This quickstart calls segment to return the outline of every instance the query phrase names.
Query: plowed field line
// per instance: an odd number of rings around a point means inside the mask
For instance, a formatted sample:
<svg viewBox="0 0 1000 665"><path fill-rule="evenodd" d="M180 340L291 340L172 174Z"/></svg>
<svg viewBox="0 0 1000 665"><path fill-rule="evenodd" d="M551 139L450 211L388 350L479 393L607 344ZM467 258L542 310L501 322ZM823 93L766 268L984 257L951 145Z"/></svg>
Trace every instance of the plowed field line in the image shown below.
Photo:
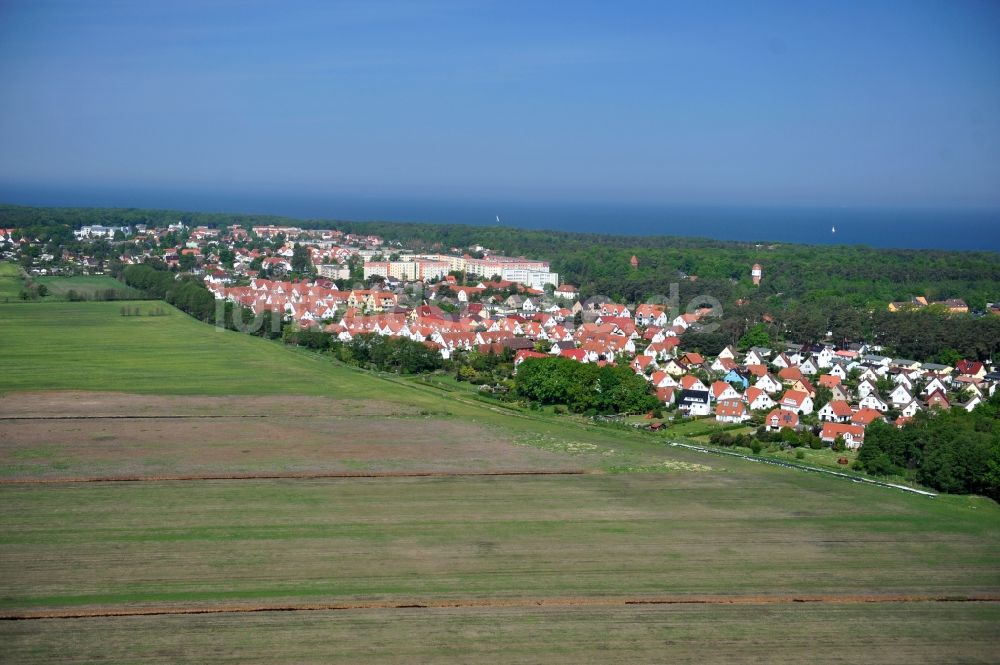
<svg viewBox="0 0 1000 665"><path fill-rule="evenodd" d="M100 618L147 616L279 612L348 611L397 609L401 610L455 608L554 607L623 607L637 605L767 605L801 603L846 604L889 603L1000 603L1000 595L946 596L903 594L876 594L872 595L753 595L719 596L686 595L647 597L563 597L533 598L482 598L394 601L374 601L320 604L284 604L144 607L83 610L42 610L0 613L0 620L11 621L49 619Z"/></svg>
<svg viewBox="0 0 1000 665"><path fill-rule="evenodd" d="M74 420L163 420L186 419L264 419L269 418L290 419L327 419L336 420L350 418L372 417L371 414L339 414L335 415L308 413L303 414L291 413L282 413L278 414L163 414L155 415L74 415L52 416L0 416L0 421L51 421ZM395 418L418 417L418 414L395 414Z"/></svg>
<svg viewBox="0 0 1000 665"><path fill-rule="evenodd" d="M251 473L228 473L196 475L147 476L60 477L56 478L0 478L0 485L94 483L133 482L178 482L220 480L320 479L391 478L459 477L547 476L582 475L593 472L578 469L550 470L520 470L451 471L381 471L359 472L273 472Z"/></svg>

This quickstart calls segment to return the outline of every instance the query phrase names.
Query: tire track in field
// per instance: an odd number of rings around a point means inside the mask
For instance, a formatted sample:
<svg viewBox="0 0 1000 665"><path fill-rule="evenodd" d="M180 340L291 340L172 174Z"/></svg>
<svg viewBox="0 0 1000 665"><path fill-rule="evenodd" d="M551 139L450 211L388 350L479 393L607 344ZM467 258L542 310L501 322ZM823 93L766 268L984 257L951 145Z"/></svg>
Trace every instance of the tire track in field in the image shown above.
<svg viewBox="0 0 1000 665"><path fill-rule="evenodd" d="M84 610L42 610L0 613L0 621L19 621L53 619L108 618L147 616L292 612L485 608L550 607L624 607L642 605L772 605L802 603L835 604L954 603L1000 603L1000 595L941 596L912 594L852 594L845 595L689 595L638 597L585 597L483 598L447 599L419 601L373 601L314 604L279 604L145 607Z"/></svg>
<svg viewBox="0 0 1000 665"><path fill-rule="evenodd" d="M197 475L125 476L35 478L0 478L0 485L66 484L79 483L167 482L211 481L216 480L265 480L288 479L340 479L474 477L545 476L583 475L597 473L580 469L529 470L513 469L509 470L429 471L309 472L224 473Z"/></svg>

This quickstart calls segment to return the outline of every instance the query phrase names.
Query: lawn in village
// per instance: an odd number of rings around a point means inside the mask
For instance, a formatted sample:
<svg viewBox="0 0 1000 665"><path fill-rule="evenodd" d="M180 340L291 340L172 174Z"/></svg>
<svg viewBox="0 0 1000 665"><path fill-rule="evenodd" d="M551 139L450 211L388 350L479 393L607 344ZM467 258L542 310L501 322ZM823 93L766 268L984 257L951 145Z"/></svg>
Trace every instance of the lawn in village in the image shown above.
<svg viewBox="0 0 1000 665"><path fill-rule="evenodd" d="M138 303L140 316L120 316L121 303L39 303L0 305L0 613L244 606L461 601L462 607L0 621L4 654L16 662L180 662L227 656L243 662L355 660L363 656L390 663L459 658L496 661L605 662L630 658L704 662L706 652L720 662L760 658L800 663L867 659L880 662L987 661L995 657L998 603L813 603L725 606L606 605L608 599L719 595L753 598L780 595L963 597L1000 594L1000 509L992 502L974 497L923 497L818 475L672 448L663 436L591 425L546 414L509 412L468 395L364 373L257 338L213 329L161 303ZM513 469L580 471L580 475L323 478L118 482L69 482L100 477L327 471L501 471ZM532 598L565 605L502 607L504 601ZM155 305L168 315L148 316Z"/></svg>

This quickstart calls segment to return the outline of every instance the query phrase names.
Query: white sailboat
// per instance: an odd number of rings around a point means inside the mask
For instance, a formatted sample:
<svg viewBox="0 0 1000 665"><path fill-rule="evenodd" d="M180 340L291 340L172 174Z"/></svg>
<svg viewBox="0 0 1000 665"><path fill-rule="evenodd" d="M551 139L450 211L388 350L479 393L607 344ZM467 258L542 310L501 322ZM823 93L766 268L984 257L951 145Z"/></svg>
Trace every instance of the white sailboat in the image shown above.
<svg viewBox="0 0 1000 665"><path fill-rule="evenodd" d="M835 226L832 226L831 231L831 233L835 234L836 233L836 229Z"/></svg>

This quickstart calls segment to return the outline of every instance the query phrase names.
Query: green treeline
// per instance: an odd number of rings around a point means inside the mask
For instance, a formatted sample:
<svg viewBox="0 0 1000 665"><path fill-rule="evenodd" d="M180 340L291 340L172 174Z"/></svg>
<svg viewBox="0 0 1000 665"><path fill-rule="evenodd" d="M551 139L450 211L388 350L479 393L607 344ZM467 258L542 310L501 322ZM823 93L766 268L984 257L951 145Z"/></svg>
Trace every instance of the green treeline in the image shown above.
<svg viewBox="0 0 1000 665"><path fill-rule="evenodd" d="M169 271L161 264L139 264L125 267L120 275L127 285L141 290L150 297L164 300L200 321L217 325L229 329L269 338L279 338L283 330L279 313L266 312L257 316L248 308L237 306L230 302L217 301L199 278Z"/></svg>
<svg viewBox="0 0 1000 665"><path fill-rule="evenodd" d="M367 369L405 374L415 374L435 371L444 367L444 362L439 352L425 344L405 338L384 336L373 333L354 335L350 341L339 341L330 334L314 329L301 329L293 325L286 325L282 338L285 343L323 352L329 352L341 362Z"/></svg>
<svg viewBox="0 0 1000 665"><path fill-rule="evenodd" d="M866 429L864 445L860 448L856 464L861 469L876 475L905 475L926 486L948 493L977 493L1000 501L1000 392L968 413L959 407L946 411L919 411L912 421L901 429L880 420L871 423Z"/></svg>
<svg viewBox="0 0 1000 665"><path fill-rule="evenodd" d="M540 403L564 405L574 412L591 414L640 413L656 409L659 404L655 396L650 393L650 384L624 364L617 366L580 363L567 358L530 358L521 363L515 376L515 390L518 395Z"/></svg>
<svg viewBox="0 0 1000 665"><path fill-rule="evenodd" d="M402 374L415 374L435 371L444 367L444 362L438 350L419 342L405 338L384 336L372 333L355 335L349 342L330 341L330 347L335 357L343 362L365 368Z"/></svg>

